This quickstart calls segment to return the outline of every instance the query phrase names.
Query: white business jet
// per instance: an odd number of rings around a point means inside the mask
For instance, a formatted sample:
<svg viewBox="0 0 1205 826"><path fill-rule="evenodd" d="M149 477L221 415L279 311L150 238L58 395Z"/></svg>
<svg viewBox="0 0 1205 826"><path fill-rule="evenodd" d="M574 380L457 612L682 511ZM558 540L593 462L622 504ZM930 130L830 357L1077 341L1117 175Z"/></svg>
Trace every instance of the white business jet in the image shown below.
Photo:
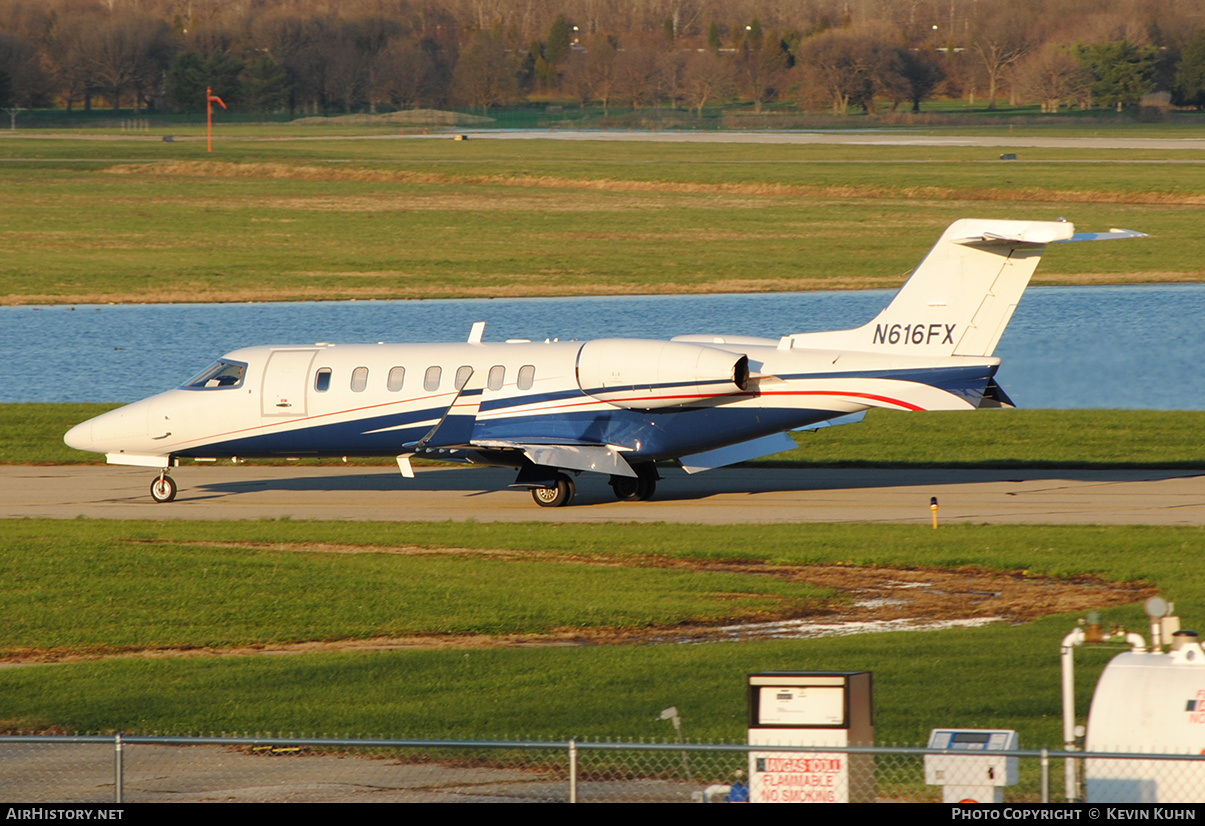
<svg viewBox="0 0 1205 826"><path fill-rule="evenodd" d="M574 476L586 471L607 474L618 499L646 500L654 496L658 461L674 460L691 474L796 448L786 432L857 420L870 408L917 411L1013 406L994 379L1000 360L991 356L1048 243L1143 237L1127 230L1075 234L1072 223L965 219L952 223L882 314L858 329L788 335L779 339L704 335L680 336L668 341L628 339L485 343L483 322L475 323L466 343L272 346L236 349L181 386L86 421L66 433L65 442L73 448L106 454L108 463L158 468L150 493L156 502L171 502L178 488L166 471L184 458L343 456L394 456L404 477L413 477L410 460L413 456L516 468L515 487L529 488L540 506L564 506L574 500Z"/></svg>

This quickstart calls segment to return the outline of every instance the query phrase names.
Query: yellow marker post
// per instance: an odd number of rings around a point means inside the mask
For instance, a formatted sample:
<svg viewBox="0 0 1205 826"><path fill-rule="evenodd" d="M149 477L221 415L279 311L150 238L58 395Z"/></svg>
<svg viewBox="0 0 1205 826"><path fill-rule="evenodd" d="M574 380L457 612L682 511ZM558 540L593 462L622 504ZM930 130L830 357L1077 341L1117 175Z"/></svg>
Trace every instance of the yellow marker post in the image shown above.
<svg viewBox="0 0 1205 826"><path fill-rule="evenodd" d="M938 507L938 501L936 497L931 497L930 507L932 514L932 526L935 531L938 527L938 519L937 515Z"/></svg>

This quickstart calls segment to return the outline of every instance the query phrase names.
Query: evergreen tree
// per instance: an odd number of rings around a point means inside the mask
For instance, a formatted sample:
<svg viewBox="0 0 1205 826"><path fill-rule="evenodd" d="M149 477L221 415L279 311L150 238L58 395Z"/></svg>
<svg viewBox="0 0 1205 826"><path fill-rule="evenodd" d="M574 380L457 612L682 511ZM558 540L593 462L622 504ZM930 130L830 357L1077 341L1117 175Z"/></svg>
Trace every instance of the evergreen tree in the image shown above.
<svg viewBox="0 0 1205 826"><path fill-rule="evenodd" d="M203 58L195 50L178 54L172 61L169 67L166 80L166 91L169 99L176 108L189 113L203 111L205 107L205 67Z"/></svg>
<svg viewBox="0 0 1205 826"><path fill-rule="evenodd" d="M247 107L262 115L278 110L287 105L289 92L286 72L269 56L264 54L246 67L242 82L242 89Z"/></svg>
<svg viewBox="0 0 1205 826"><path fill-rule="evenodd" d="M1205 104L1205 29L1198 31L1183 51L1175 76L1173 93L1178 104L1200 107Z"/></svg>
<svg viewBox="0 0 1205 826"><path fill-rule="evenodd" d="M1153 88L1153 75L1157 51L1152 47L1140 47L1124 39L1119 41L1100 42L1076 47L1076 57L1093 77L1092 91L1096 99L1104 105L1120 107L1137 104L1143 95Z"/></svg>
<svg viewBox="0 0 1205 826"><path fill-rule="evenodd" d="M570 27L564 15L557 15L550 28L543 52L543 56L546 62L554 66L563 62L571 52L571 32Z"/></svg>
<svg viewBox="0 0 1205 826"><path fill-rule="evenodd" d="M213 93L221 98L229 106L236 105L242 101L242 89L240 77L244 69L243 62L231 56L226 52L219 49L211 53L205 63L206 86L212 88Z"/></svg>

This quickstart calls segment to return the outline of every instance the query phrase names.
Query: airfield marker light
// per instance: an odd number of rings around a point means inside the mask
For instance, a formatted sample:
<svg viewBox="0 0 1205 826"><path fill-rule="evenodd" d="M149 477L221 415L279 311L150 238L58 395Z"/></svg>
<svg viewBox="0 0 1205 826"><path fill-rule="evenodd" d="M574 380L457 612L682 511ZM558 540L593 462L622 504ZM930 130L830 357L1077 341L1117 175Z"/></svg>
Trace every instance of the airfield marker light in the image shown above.
<svg viewBox="0 0 1205 826"><path fill-rule="evenodd" d="M937 515L938 507L938 502L937 497L931 497L930 507L932 514L932 526L935 531L938 527L938 519Z"/></svg>
<svg viewBox="0 0 1205 826"><path fill-rule="evenodd" d="M216 101L223 109L227 109L226 104L217 96L212 93L212 89L207 87L206 93L207 103L207 151L212 153L212 104Z"/></svg>

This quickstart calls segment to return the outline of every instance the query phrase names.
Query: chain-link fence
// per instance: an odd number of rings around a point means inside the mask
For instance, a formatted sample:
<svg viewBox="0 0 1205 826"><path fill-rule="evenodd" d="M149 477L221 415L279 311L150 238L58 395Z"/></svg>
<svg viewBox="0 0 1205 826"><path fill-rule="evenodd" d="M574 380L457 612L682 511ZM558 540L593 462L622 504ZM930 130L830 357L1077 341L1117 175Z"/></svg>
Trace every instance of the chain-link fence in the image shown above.
<svg viewBox="0 0 1205 826"><path fill-rule="evenodd" d="M721 802L749 799L751 771L754 800L914 802L973 799L1020 803L1063 802L1087 797L1089 802L1143 803L1205 801L1205 757L1197 755L1095 754L1031 750L978 755L920 748L815 748L729 744L320 739L225 737L135 737L111 736L0 736L0 800L23 803L260 802Z"/></svg>

